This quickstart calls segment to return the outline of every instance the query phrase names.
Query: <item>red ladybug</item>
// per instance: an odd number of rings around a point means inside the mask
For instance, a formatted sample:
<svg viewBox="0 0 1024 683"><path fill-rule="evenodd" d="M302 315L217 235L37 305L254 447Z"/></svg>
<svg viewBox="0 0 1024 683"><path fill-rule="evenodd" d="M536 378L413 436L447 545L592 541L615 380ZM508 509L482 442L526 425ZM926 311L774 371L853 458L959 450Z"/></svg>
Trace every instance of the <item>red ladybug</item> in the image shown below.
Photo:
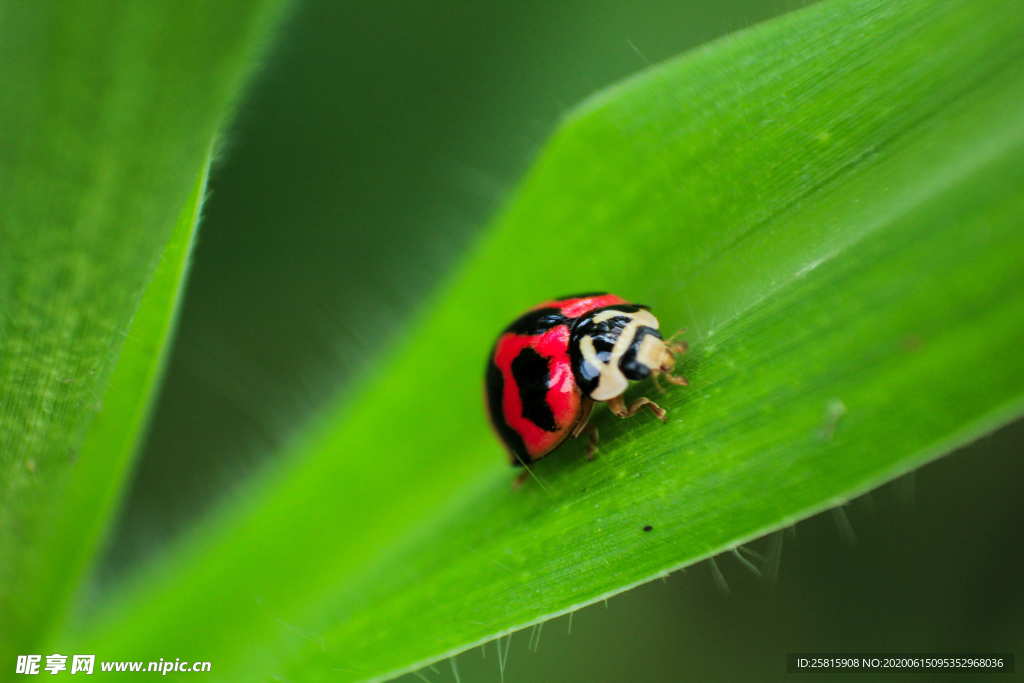
<svg viewBox="0 0 1024 683"><path fill-rule="evenodd" d="M536 305L509 325L498 338L489 359L486 374L486 394L491 421L510 452L512 465L527 465L547 455L570 436L577 437L585 428L595 401L607 402L612 413L625 419L645 407L664 422L665 410L647 398L639 398L627 407L622 397L630 381L663 375L673 384L686 385L685 378L673 375L676 354L686 351L685 344L662 340L658 321L648 308L608 293L589 293L559 298ZM593 432L588 457L595 451L597 435Z"/></svg>

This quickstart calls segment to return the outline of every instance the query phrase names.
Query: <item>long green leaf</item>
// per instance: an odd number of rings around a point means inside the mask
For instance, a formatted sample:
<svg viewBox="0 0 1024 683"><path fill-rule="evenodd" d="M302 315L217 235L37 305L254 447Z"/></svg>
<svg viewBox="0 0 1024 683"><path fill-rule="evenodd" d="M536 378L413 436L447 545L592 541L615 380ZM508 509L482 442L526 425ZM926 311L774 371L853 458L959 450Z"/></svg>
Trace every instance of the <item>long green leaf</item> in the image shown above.
<svg viewBox="0 0 1024 683"><path fill-rule="evenodd" d="M1024 316L1022 249L1024 120L1018 106L1024 93L1024 20L1009 2L896 3L832 0L722 41L598 95L565 122L506 211L378 378L296 440L285 459L227 505L219 517L126 586L120 601L67 637L108 657L210 659L226 681L271 675L287 679L334 680L384 677L603 598L844 501L989 430L1024 411L1024 362L1017 352ZM660 398L670 415L665 426L643 415L621 423L602 411L596 416L602 444L599 460L585 463L581 445L571 444L535 467L535 478L518 491L484 419L480 393L482 363L496 331L522 309L553 294L604 288L651 305L666 328L688 327L692 350L682 367L692 384Z"/></svg>
<svg viewBox="0 0 1024 683"><path fill-rule="evenodd" d="M37 651L47 631L60 623L110 521L158 379L182 283L213 141L277 13L277 2L5 3L0 7L0 72L5 76L0 102L0 207L0 526L0 644L3 653Z"/></svg>
<svg viewBox="0 0 1024 683"><path fill-rule="evenodd" d="M60 509L63 515L52 517L32 544L35 556L45 559L45 564L35 567L22 585L21 605L28 618L50 614L50 619L59 620L62 615L50 612L54 604L65 604L87 571L113 517L140 435L146 424L151 399L159 382L171 337L197 226L209 165L206 158L193 189L139 303L137 310L125 333L118 357L102 398L103 407L84 436L73 468L67 474Z"/></svg>

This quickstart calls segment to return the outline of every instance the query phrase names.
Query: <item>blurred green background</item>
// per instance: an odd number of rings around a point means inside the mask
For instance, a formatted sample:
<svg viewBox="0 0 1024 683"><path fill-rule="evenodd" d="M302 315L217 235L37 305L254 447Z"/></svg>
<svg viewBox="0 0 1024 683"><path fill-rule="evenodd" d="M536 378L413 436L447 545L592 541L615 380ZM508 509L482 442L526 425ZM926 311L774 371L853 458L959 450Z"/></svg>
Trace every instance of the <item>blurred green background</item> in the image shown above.
<svg viewBox="0 0 1024 683"><path fill-rule="evenodd" d="M173 538L250 473L331 396L373 371L375 362L431 298L448 268L471 244L565 111L601 87L707 40L806 4L793 1L573 2L297 2L255 86L244 100L214 173L175 346L149 436L102 573L108 581ZM513 637L507 680L679 680L683 667L691 680L772 680L783 677L785 651L819 649L1011 649L1021 641L1019 476L1024 474L1018 455L1024 430L1020 423L847 507L855 544L830 514L800 525L795 538L787 534L778 584L759 581L731 556L718 560L732 593L717 588L706 563L575 615L571 637L565 616L545 626L537 653L527 651L525 633ZM474 649L457 659L463 680L498 680L493 644L485 655ZM422 673L433 681L453 678L444 664Z"/></svg>

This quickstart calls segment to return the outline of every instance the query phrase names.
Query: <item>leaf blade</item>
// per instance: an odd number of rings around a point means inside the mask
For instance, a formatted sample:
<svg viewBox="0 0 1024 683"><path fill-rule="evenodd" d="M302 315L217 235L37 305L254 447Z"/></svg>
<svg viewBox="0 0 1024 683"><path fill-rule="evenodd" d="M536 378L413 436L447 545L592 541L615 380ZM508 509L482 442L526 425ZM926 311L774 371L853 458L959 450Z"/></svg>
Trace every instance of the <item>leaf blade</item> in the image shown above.
<svg viewBox="0 0 1024 683"><path fill-rule="evenodd" d="M36 541L39 557L46 558L46 564L26 573L31 577L24 589L23 610L29 614L45 614L54 605L69 604L78 584L87 573L96 552L101 546L121 496L121 488L128 479L134 454L149 418L152 397L156 395L173 335L200 215L200 211L207 181L210 161L208 156L196 180L191 197L186 203L127 330L103 397L104 406L82 439L78 456L79 466L72 470L64 487L63 510L68 511L91 511L84 524L79 515L69 514L54 518ZM79 538L79 543L67 544L68 538ZM61 624L51 624L50 631L58 630Z"/></svg>
<svg viewBox="0 0 1024 683"><path fill-rule="evenodd" d="M212 142L277 14L276 2L244 4L162 3L7 3L0 7L0 62L7 86L0 95L0 147L3 151L0 274L0 538L0 642L22 653L40 645L45 632L61 619L95 549L121 485L159 368L184 269L163 270L157 265L173 233L178 257L187 253L193 223L175 221L178 212L198 205L197 170L203 179ZM147 328L144 348L124 341L136 313ZM155 271L167 300L145 289ZM123 349L138 372L114 366ZM81 488L84 482L102 480L103 494ZM106 393L112 376L117 380L114 397Z"/></svg>

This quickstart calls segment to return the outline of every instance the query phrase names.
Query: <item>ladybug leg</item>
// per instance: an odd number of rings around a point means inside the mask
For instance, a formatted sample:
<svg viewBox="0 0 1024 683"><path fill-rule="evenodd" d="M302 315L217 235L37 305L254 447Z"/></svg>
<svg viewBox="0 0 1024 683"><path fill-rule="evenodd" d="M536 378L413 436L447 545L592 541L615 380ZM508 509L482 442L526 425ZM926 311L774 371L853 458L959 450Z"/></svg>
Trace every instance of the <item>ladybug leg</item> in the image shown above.
<svg viewBox="0 0 1024 683"><path fill-rule="evenodd" d="M659 373L652 373L651 376L652 382L659 394L664 394L666 390L664 388L661 384L659 378Z"/></svg>
<svg viewBox="0 0 1024 683"><path fill-rule="evenodd" d="M586 460L590 461L595 459L598 448L598 430L596 424L590 424L586 429L588 436L588 442L586 450Z"/></svg>
<svg viewBox="0 0 1024 683"><path fill-rule="evenodd" d="M598 449L598 431L596 425L589 423L589 419L595 402L591 399L585 397L581 406L581 413L575 425L570 433L571 437L575 438L579 437L582 433L586 432L588 436L588 442L586 450L586 460L593 460Z"/></svg>
<svg viewBox="0 0 1024 683"><path fill-rule="evenodd" d="M681 330L665 341L669 349L674 355L680 355L686 353L689 349L689 344L685 341L675 341L675 338L685 332L685 330Z"/></svg>
<svg viewBox="0 0 1024 683"><path fill-rule="evenodd" d="M516 477L513 482L512 488L515 490L519 489L525 482L529 476L529 472L524 468Z"/></svg>
<svg viewBox="0 0 1024 683"><path fill-rule="evenodd" d="M584 398L581 405L580 414L570 434L571 438L577 438L583 431L587 425L591 414L594 402L592 399Z"/></svg>
<svg viewBox="0 0 1024 683"><path fill-rule="evenodd" d="M685 333L686 330L679 330L671 336L665 342L670 352L674 355L680 355L686 353L689 347L686 341L675 341L675 339ZM670 370L663 373L667 381L675 385L684 386L688 386L688 380L684 377L680 375L673 375ZM655 377L656 383L657 386L657 377Z"/></svg>
<svg viewBox="0 0 1024 683"><path fill-rule="evenodd" d="M665 420L666 411L653 401L645 397L639 398L635 401L627 408L621 395L612 399L608 402L609 408L613 414L621 418L629 417L634 415L642 408L647 407L656 418L664 422Z"/></svg>

